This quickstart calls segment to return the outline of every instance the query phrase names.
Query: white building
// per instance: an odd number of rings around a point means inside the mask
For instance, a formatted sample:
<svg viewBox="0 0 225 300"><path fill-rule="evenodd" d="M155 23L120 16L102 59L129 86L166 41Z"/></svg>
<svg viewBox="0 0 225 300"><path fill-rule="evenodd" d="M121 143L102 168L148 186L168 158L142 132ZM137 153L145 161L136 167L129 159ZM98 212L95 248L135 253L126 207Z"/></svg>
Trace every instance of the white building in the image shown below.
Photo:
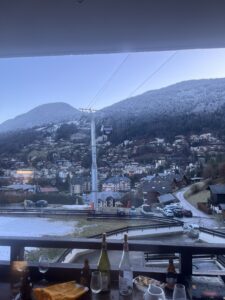
<svg viewBox="0 0 225 300"><path fill-rule="evenodd" d="M115 176L108 179L103 183L102 187L102 191L122 192L125 192L130 191L131 187L131 183L130 179L124 176Z"/></svg>

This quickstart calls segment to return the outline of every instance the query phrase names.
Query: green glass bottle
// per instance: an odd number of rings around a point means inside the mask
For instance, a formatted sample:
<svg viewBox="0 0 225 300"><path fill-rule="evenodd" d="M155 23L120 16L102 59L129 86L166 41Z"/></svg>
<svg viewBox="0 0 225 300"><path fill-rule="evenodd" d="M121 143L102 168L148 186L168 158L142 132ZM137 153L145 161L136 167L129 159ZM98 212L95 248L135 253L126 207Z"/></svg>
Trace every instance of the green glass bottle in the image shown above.
<svg viewBox="0 0 225 300"><path fill-rule="evenodd" d="M109 292L110 290L110 264L107 252L106 233L103 233L102 242L102 247L100 257L98 263L98 269L101 273L102 281L102 288L101 292Z"/></svg>

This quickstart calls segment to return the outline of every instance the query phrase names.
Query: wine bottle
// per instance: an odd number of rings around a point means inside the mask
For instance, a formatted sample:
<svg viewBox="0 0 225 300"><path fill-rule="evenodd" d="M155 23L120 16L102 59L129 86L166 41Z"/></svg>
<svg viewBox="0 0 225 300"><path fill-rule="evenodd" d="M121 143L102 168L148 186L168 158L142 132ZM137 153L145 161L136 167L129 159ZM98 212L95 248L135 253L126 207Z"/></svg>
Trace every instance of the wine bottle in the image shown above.
<svg viewBox="0 0 225 300"><path fill-rule="evenodd" d="M169 260L169 264L167 270L166 280L167 284L167 288L172 289L174 289L174 287L177 281L177 276L175 268L173 261L173 260L171 257Z"/></svg>
<svg viewBox="0 0 225 300"><path fill-rule="evenodd" d="M129 253L128 242L128 238L127 234L124 234L124 241L123 252L119 266L119 290L120 294L124 296L132 294L133 288L133 273L132 268L130 262Z"/></svg>
<svg viewBox="0 0 225 300"><path fill-rule="evenodd" d="M98 269L101 273L102 283L102 287L101 292L109 292L110 290L110 264L107 252L106 233L103 233L102 242L102 247L100 256L98 264Z"/></svg>
<svg viewBox="0 0 225 300"><path fill-rule="evenodd" d="M82 285L90 288L91 274L91 269L90 271L89 263L88 259L85 259L84 261L84 265L81 271L81 273L80 284Z"/></svg>
<svg viewBox="0 0 225 300"><path fill-rule="evenodd" d="M23 276L22 283L20 291L20 300L31 300L32 288L32 284L30 274L28 269L27 268L24 272Z"/></svg>

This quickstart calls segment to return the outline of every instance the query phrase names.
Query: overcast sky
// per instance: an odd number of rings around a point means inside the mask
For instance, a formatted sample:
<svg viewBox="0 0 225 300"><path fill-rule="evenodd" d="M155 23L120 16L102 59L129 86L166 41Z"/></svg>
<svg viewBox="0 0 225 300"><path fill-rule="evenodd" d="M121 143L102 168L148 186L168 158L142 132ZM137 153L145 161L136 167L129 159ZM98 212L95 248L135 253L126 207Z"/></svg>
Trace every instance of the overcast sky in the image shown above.
<svg viewBox="0 0 225 300"><path fill-rule="evenodd" d="M225 77L225 49L212 49L210 50L195 50L179 51L173 56L174 51L160 52L130 53L94 55L49 57L0 59L0 99L1 103L0 116L0 123L27 111L41 104L53 102L66 102L77 108L83 107L87 107L94 97L107 81L105 87L95 100L93 108L101 108L129 97L129 95L135 91L134 95L142 93L148 90L157 89L178 82L191 79L214 78ZM149 77L151 78L137 90L135 89ZM108 83L108 80L116 70L116 73ZM157 69L158 71L151 77L151 76Z"/></svg>

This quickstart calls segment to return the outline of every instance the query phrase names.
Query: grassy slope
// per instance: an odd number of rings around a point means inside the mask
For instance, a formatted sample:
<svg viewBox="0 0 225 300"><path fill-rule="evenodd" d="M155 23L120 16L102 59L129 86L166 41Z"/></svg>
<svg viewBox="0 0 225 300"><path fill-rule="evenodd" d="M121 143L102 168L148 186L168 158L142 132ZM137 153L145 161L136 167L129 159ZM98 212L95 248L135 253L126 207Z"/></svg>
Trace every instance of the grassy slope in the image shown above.
<svg viewBox="0 0 225 300"><path fill-rule="evenodd" d="M188 202L189 201L193 206L197 207L197 203L200 202L207 202L208 199L210 195L210 192L207 190L206 189L208 186L208 181L204 181L190 185L187 190L184 194L184 196ZM193 194L194 187L197 187L198 192L194 193Z"/></svg>
<svg viewBox="0 0 225 300"><path fill-rule="evenodd" d="M210 196L210 192L208 190L205 190L201 191L193 195L190 195L189 193L184 195L187 201L189 201L193 206L197 207L197 203L200 202L207 202L207 200L209 197Z"/></svg>

